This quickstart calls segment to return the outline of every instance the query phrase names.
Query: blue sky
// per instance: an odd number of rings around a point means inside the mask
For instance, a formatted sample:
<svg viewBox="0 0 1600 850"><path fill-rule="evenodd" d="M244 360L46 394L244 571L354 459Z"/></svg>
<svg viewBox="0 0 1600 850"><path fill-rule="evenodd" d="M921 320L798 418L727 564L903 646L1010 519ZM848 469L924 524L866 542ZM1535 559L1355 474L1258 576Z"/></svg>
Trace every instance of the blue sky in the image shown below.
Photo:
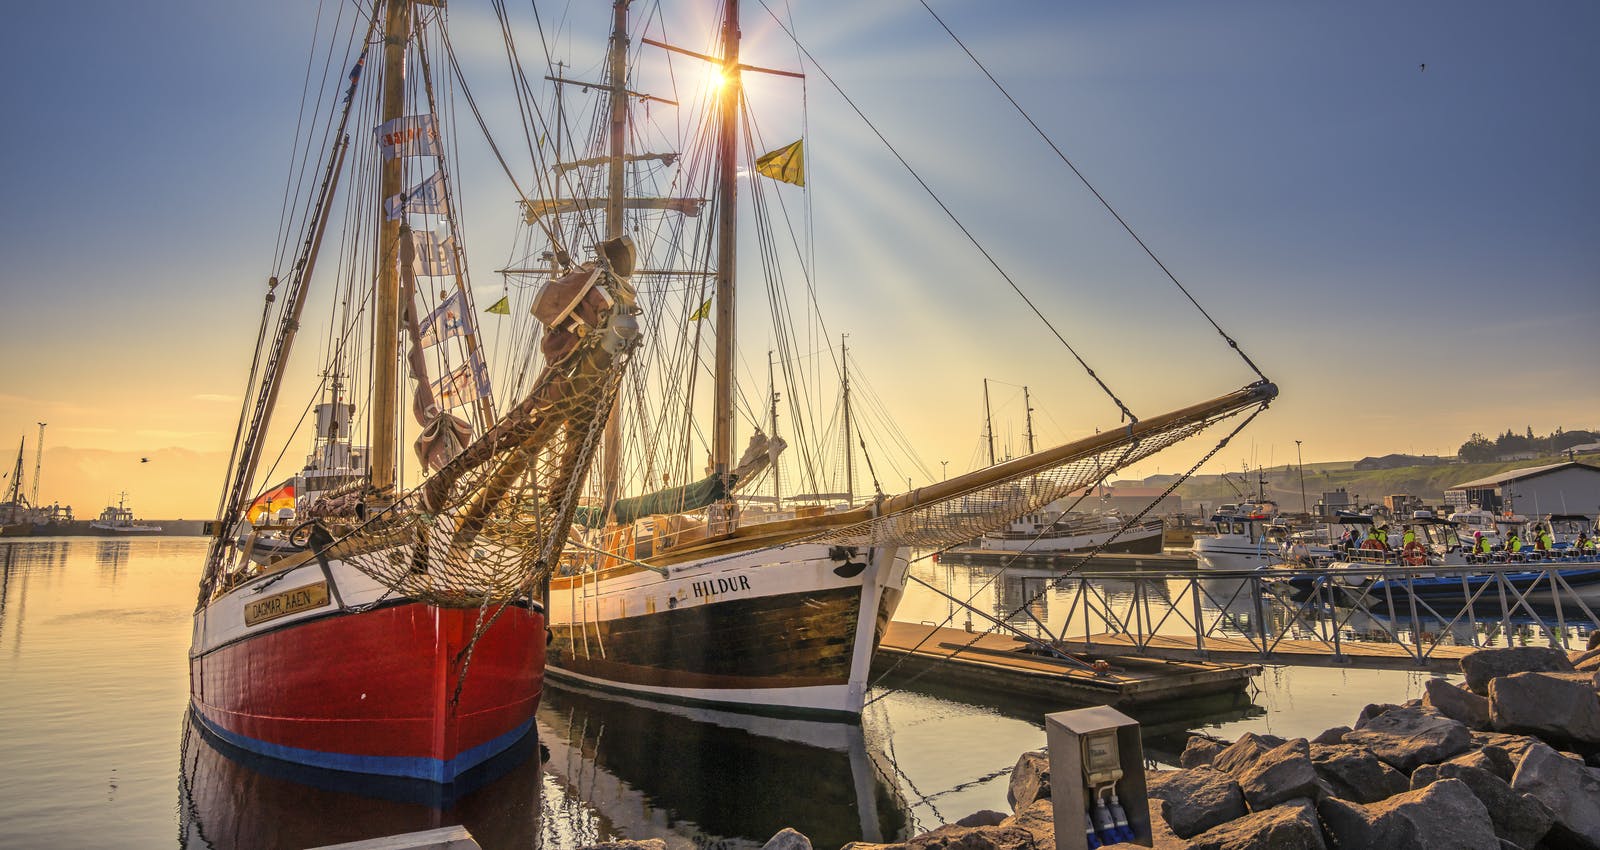
<svg viewBox="0 0 1600 850"><path fill-rule="evenodd" d="M1216 463L1287 461L1301 438L1308 462L1394 451L1451 451L1473 430L1600 426L1600 51L1600 7L1588 2L1391 4L932 2L935 8L1283 390L1282 400ZM53 447L140 454L177 446L208 454L227 449L269 262L316 3L230 4L170 2L29 4L9 11L0 63L12 83L0 96L9 127L1 220L0 447L48 419ZM1138 413L1154 413L1233 389L1251 377L916 2L827 2L799 4L789 14L806 46ZM930 464L966 468L976 440L981 378L1028 384L1057 439L1116 424L1116 412L813 70L800 113L792 81L752 80L751 99L768 142L789 142L807 121L823 307ZM505 260L512 236L509 194L491 167L467 156L460 169L476 211L473 261L486 270ZM485 42L488 4L456 0L450 15L469 70L496 71L499 47ZM746 62L797 68L795 54L758 3L745 4ZM215 500L216 480L188 472L143 484L177 509L200 514ZM546 20L603 21L604 3L540 6ZM584 31L557 43L579 68L592 64L599 43ZM491 122L507 133L514 125L487 83ZM744 361L764 364L764 341L744 343ZM98 502L99 491L58 493L63 500Z"/></svg>

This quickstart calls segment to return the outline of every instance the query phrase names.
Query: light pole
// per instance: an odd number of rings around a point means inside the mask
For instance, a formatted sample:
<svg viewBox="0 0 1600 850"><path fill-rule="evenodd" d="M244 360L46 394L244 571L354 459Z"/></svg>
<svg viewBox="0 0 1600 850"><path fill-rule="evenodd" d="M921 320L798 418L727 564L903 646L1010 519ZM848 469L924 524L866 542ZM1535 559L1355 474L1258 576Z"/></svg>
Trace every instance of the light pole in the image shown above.
<svg viewBox="0 0 1600 850"><path fill-rule="evenodd" d="M1301 446L1302 440L1295 440L1297 451L1297 464L1299 473L1300 487L1302 494L1302 514L1308 514L1308 510L1304 479L1303 460L1301 453Z"/></svg>
<svg viewBox="0 0 1600 850"><path fill-rule="evenodd" d="M942 480L948 480L948 460L942 460L941 463L943 471L942 476Z"/></svg>

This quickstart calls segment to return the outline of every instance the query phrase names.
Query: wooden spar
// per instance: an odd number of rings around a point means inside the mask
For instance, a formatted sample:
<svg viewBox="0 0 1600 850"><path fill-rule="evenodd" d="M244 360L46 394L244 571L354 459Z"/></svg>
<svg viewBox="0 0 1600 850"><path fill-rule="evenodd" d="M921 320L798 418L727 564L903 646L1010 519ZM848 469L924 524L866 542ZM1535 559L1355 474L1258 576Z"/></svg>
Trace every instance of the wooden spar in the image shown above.
<svg viewBox="0 0 1600 850"><path fill-rule="evenodd" d="M609 108L608 187L605 211L606 237L608 241L622 236L625 231L624 213L627 111L626 66L628 7L630 0L613 0L613 27L610 41L609 62L610 99ZM608 518L619 493L621 472L621 397L619 393L608 414L602 442L602 502L601 509L602 523Z"/></svg>
<svg viewBox="0 0 1600 850"><path fill-rule="evenodd" d="M1029 392L1029 388L1025 385L1023 388L1025 413L1027 448L1029 454L1033 454L1036 450L1031 413L1032 413L1031 400Z"/></svg>
<svg viewBox="0 0 1600 850"><path fill-rule="evenodd" d="M1192 422L1196 422L1272 400L1277 394L1277 387L1269 382L1258 382L1224 396L1048 449L994 465L886 499L879 514L891 514L944 500L1084 457Z"/></svg>
<svg viewBox="0 0 1600 850"><path fill-rule="evenodd" d="M392 489L396 482L398 386L397 378L399 306L398 249L402 220L387 220L382 210L383 200L402 192L404 157L398 155L381 163L381 180L377 199L379 223L375 256L378 265L373 322L373 370L370 455L371 485L380 492ZM411 27L411 0L390 0L385 9L384 60L381 94L380 124L403 116L405 107L404 66Z"/></svg>
<svg viewBox="0 0 1600 850"><path fill-rule="evenodd" d="M853 470L853 451L851 419L850 391L848 365L848 355L844 334L841 335L840 365L841 369L844 452L845 470L845 496L847 505L853 506L854 501L853 496L854 475Z"/></svg>
<svg viewBox="0 0 1600 850"><path fill-rule="evenodd" d="M739 61L739 0L725 0L717 156L718 247L716 296L715 391L712 464L715 475L726 476L733 467L735 300L737 153L738 119L740 112L741 84Z"/></svg>
<svg viewBox="0 0 1600 850"><path fill-rule="evenodd" d="M987 443L989 466L995 465L996 460L993 427L988 386L988 378L983 378L983 385L985 428L985 432Z"/></svg>

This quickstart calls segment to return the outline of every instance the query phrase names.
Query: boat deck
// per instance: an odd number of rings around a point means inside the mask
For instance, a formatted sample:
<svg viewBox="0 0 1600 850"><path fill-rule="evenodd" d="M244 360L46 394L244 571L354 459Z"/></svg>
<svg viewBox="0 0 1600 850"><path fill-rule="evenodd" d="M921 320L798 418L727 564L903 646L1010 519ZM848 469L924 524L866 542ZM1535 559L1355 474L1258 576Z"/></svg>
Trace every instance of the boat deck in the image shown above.
<svg viewBox="0 0 1600 850"><path fill-rule="evenodd" d="M1002 692L1010 695L1127 707L1242 690L1263 668L1253 663L1168 660L1112 655L1097 648L1092 657L1107 659L1112 669L1102 674L1073 661L1026 652L1030 644L1005 634L975 634L959 629L891 621L878 651L877 666L896 668L882 683L891 688L911 679L926 677L943 684Z"/></svg>

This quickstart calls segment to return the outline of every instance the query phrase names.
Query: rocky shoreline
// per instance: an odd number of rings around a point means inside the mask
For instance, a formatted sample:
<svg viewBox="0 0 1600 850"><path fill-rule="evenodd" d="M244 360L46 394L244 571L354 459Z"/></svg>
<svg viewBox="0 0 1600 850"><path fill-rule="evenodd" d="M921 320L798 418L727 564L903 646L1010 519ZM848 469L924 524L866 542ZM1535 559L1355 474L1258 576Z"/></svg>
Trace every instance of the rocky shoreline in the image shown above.
<svg viewBox="0 0 1600 850"><path fill-rule="evenodd" d="M1464 688L1441 678L1428 681L1424 698L1399 705L1369 704L1349 727L1336 727L1308 740L1247 733L1233 742L1193 735L1180 758L1180 769L1146 771L1154 847L1175 850L1295 850L1319 848L1500 848L1600 850L1600 649L1571 654L1547 647L1480 650L1461 659ZM1048 755L1042 751L1022 754L1012 773L1008 795L1014 813L980 812L898 844L849 843L841 850L1055 850ZM794 829L784 829L763 850L813 850L810 841ZM593 850L666 850L662 841L592 844ZM1109 844L1111 850L1131 850L1139 844Z"/></svg>

